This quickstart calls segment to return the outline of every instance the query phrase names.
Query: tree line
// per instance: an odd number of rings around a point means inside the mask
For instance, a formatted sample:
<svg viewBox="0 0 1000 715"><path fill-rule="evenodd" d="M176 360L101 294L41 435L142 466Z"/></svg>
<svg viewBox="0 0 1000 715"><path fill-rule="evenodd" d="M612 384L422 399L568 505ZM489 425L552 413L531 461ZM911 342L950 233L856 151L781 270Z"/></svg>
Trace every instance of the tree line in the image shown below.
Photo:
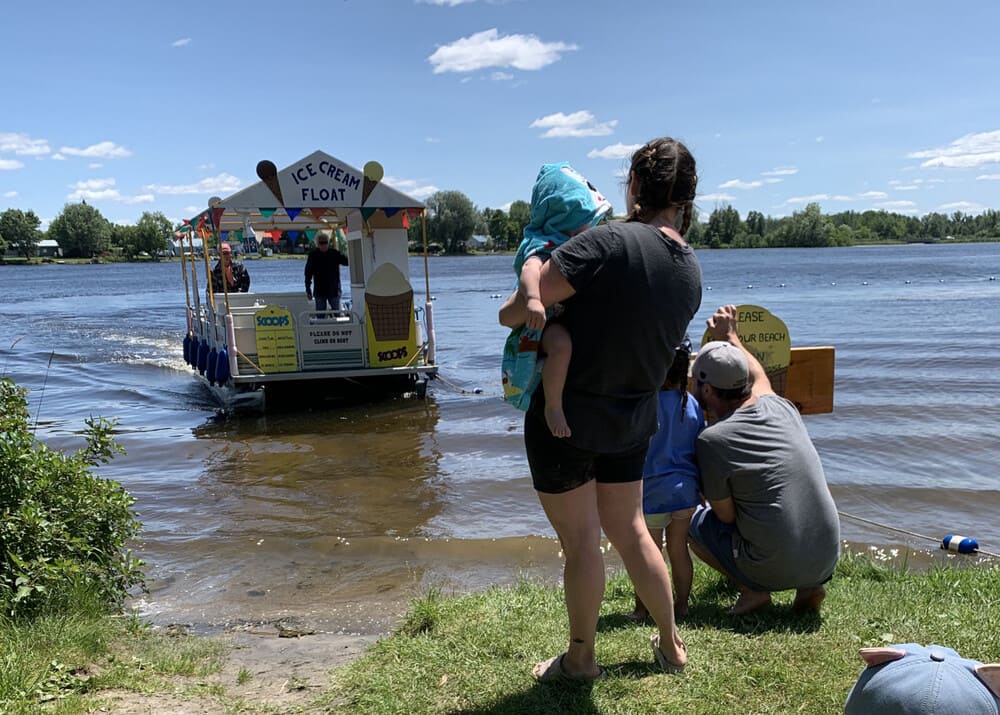
<svg viewBox="0 0 1000 715"><path fill-rule="evenodd" d="M809 247L842 246L883 242L929 241L952 238L966 241L1000 239L1000 212L989 209L977 215L957 211L949 215L935 212L917 218L883 210L852 211L824 214L816 202L787 217L772 217L750 210L743 219L733 206L726 204L715 207L706 221L694 220L686 237L693 246L709 248ZM87 258L116 253L129 260L145 253L154 258L169 248L171 239L182 226L174 226L162 212L144 212L135 225L113 225L95 208L83 202L67 205L44 232L40 228L41 221L32 210L8 209L0 215L0 257L9 249L28 260L37 255L38 243L45 238L56 240L66 258ZM472 236L485 236L487 251L515 251L530 220L530 206L526 200L514 201L507 209L479 208L461 191L439 191L427 198L426 233L431 249L452 254L472 251ZM407 234L413 248L423 247L423 229L419 221L413 221Z"/></svg>

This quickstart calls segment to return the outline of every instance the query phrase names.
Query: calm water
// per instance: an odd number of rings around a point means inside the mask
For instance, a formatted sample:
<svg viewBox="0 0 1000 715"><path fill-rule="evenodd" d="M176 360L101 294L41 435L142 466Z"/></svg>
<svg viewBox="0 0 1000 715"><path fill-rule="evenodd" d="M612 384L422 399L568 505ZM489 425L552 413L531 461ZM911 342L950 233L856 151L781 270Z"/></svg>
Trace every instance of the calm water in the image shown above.
<svg viewBox="0 0 1000 715"><path fill-rule="evenodd" d="M430 268L442 379L431 385L428 401L392 400L372 405L220 419L211 398L183 363L184 293L179 264L0 267L0 371L31 390L30 405L41 438L55 446L77 449L85 416L117 417L120 440L129 453L101 470L130 489L146 531L138 552L149 564L151 592L137 603L156 623L189 622L205 628L296 613L347 631L382 631L409 598L430 582L459 590L512 581L522 575L555 579L561 567L558 547L531 488L521 443L519 414L501 402L497 376L504 331L496 322L497 298L514 283L509 257L431 259ZM1000 491L998 485L1000 398L1000 280L1000 244L700 252L706 292L691 332L696 339L715 306L725 302L762 304L787 322L794 344L837 346L835 412L806 417L840 511L936 538L954 532L977 538L984 549L1000 552ZM248 263L255 290L286 290L301 285L302 262L271 260ZM886 548L934 549L933 543L844 518L844 538ZM413 260L411 270L418 292L423 288L423 260Z"/></svg>

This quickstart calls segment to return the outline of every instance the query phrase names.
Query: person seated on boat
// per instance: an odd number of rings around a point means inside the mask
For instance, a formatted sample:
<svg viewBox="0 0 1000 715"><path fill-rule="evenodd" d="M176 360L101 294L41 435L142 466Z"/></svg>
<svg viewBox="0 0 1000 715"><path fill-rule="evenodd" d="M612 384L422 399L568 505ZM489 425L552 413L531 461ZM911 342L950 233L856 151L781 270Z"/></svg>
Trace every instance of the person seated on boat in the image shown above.
<svg viewBox="0 0 1000 715"><path fill-rule="evenodd" d="M691 549L702 561L735 581L740 594L731 612L739 616L769 605L773 591L796 589L794 609L818 611L839 556L839 516L828 487L821 461L795 405L775 393L762 366L741 342L737 332L737 307L725 304L707 322L712 341L701 347L690 372L696 384L694 393L707 415L716 419L698 435L696 449L704 496L710 505L696 510L688 533Z"/></svg>
<svg viewBox="0 0 1000 715"><path fill-rule="evenodd" d="M228 292L248 292L250 285L250 275L242 263L235 263L232 259L232 247L225 242L220 245L220 258L212 271L212 287L215 294L222 294L224 289ZM223 275L226 279L226 285L223 284Z"/></svg>
<svg viewBox="0 0 1000 715"><path fill-rule="evenodd" d="M340 310L341 304L341 287L340 266L348 266L348 258L336 248L331 246L331 234L327 231L319 231L316 236L316 247L308 254L304 270L306 296L309 301L315 299L315 311L323 311L327 309ZM319 313L316 317L325 318L325 314Z"/></svg>

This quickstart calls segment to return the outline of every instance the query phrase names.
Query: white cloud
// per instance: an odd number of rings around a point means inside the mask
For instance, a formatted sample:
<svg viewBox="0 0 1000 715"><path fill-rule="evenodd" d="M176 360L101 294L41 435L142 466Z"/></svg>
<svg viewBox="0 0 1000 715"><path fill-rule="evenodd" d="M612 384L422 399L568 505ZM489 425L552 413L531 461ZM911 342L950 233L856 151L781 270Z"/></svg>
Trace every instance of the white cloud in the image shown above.
<svg viewBox="0 0 1000 715"><path fill-rule="evenodd" d="M883 208L900 209L912 208L916 206L915 202L907 200L896 200L892 201L886 201L877 203L876 205Z"/></svg>
<svg viewBox="0 0 1000 715"><path fill-rule="evenodd" d="M757 188L763 185L763 181L757 180L746 182L739 179L733 179L720 184L718 188L722 189L731 188L736 188L745 190Z"/></svg>
<svg viewBox="0 0 1000 715"><path fill-rule="evenodd" d="M12 191L8 191L3 194L4 198L13 198L17 196L18 192L15 190L10 190Z"/></svg>
<svg viewBox="0 0 1000 715"><path fill-rule="evenodd" d="M51 159L54 160L61 161L65 161L66 157L61 154L57 152L51 156Z"/></svg>
<svg viewBox="0 0 1000 715"><path fill-rule="evenodd" d="M436 144L441 142L440 138L434 137L425 137L425 142L427 143Z"/></svg>
<svg viewBox="0 0 1000 715"><path fill-rule="evenodd" d="M561 59L561 53L577 50L576 45L559 42L546 43L533 35L517 35L499 36L496 27L439 47L427 58L435 74L449 72L469 72L491 67L512 68L527 71L538 70Z"/></svg>
<svg viewBox="0 0 1000 715"><path fill-rule="evenodd" d="M7 170L14 170L23 168L24 164L20 161L11 159L0 159L0 171Z"/></svg>
<svg viewBox="0 0 1000 715"><path fill-rule="evenodd" d="M593 149L587 153L587 158L618 159L629 157L638 149L643 145L641 144L630 144L616 143L605 147L602 149Z"/></svg>
<svg viewBox="0 0 1000 715"><path fill-rule="evenodd" d="M825 139L825 137L823 136L817 136L814 140L818 143L822 143Z"/></svg>
<svg viewBox="0 0 1000 715"><path fill-rule="evenodd" d="M226 194L231 193L240 188L242 182L236 177L225 173L212 177L207 177L193 184L177 185L164 185L152 184L144 186L145 190L166 195L199 194Z"/></svg>
<svg viewBox="0 0 1000 715"><path fill-rule="evenodd" d="M197 166L196 168L200 171L212 170L216 168L214 163L204 163Z"/></svg>
<svg viewBox="0 0 1000 715"><path fill-rule="evenodd" d="M976 177L976 181L1000 181L1000 174L984 174Z"/></svg>
<svg viewBox="0 0 1000 715"><path fill-rule="evenodd" d="M93 169L103 168L103 164L101 163L95 163L97 162L88 164L88 168Z"/></svg>
<svg viewBox="0 0 1000 715"><path fill-rule="evenodd" d="M170 45L173 47L180 47L188 45L192 42L192 38L188 37L189 38L182 38L175 41Z"/></svg>
<svg viewBox="0 0 1000 715"><path fill-rule="evenodd" d="M51 153L51 149L47 141L43 139L32 139L29 135L18 133L4 133L0 132L0 153L11 153L22 156L37 156L46 155Z"/></svg>
<svg viewBox="0 0 1000 715"><path fill-rule="evenodd" d="M780 183L784 180L781 178L774 177L764 178L763 182L766 184L773 184Z"/></svg>
<svg viewBox="0 0 1000 715"><path fill-rule="evenodd" d="M386 184L408 195L418 199L423 199L440 190L437 186L422 181L407 179L402 179L388 176L383 179Z"/></svg>
<svg viewBox="0 0 1000 715"><path fill-rule="evenodd" d="M540 136L544 138L555 138L605 136L613 133L613 129L619 121L596 122L595 118L592 113L586 110L581 110L568 115L560 112L537 119L531 123L530 128L539 128L547 130Z"/></svg>
<svg viewBox="0 0 1000 715"><path fill-rule="evenodd" d="M698 194L696 197L696 201L714 201L718 202L723 201L731 201L735 200L735 197L726 193L710 193L708 194Z"/></svg>
<svg viewBox="0 0 1000 715"><path fill-rule="evenodd" d="M910 185L898 185L894 187L894 190L899 191L907 191L918 190L920 187L916 184L912 184Z"/></svg>
<svg viewBox="0 0 1000 715"><path fill-rule="evenodd" d="M124 147L115 144L109 141L104 141L84 148L62 147L59 152L64 155L92 158L122 158L131 156L132 152Z"/></svg>
<svg viewBox="0 0 1000 715"><path fill-rule="evenodd" d="M951 210L980 211L984 208L979 204L974 202L964 201L959 201L955 202L947 203L938 207L939 210Z"/></svg>
<svg viewBox="0 0 1000 715"><path fill-rule="evenodd" d="M490 79L494 81L501 81L512 80L514 77L514 75L509 73L500 71L496 71L490 75Z"/></svg>
<svg viewBox="0 0 1000 715"><path fill-rule="evenodd" d="M848 202L856 200L856 198L851 196L845 195L834 195L829 198L834 201L844 202Z"/></svg>
<svg viewBox="0 0 1000 715"><path fill-rule="evenodd" d="M884 199L888 198L888 194L886 192L878 191L867 191L869 192L860 193L856 196L860 199Z"/></svg>
<svg viewBox="0 0 1000 715"><path fill-rule="evenodd" d="M771 170L762 172L762 176L784 176L797 174L800 170L796 167L792 166L782 166Z"/></svg>
<svg viewBox="0 0 1000 715"><path fill-rule="evenodd" d="M126 204L145 203L151 203L155 200L152 194L145 194L134 196L123 196L115 187L116 181L113 177L104 179L91 179L79 181L69 187L75 190L67 195L67 200L72 201L88 200L93 201L113 201Z"/></svg>
<svg viewBox="0 0 1000 715"><path fill-rule="evenodd" d="M986 132L968 134L956 139L947 146L910 153L906 158L926 159L920 167L970 168L995 163L1000 163L1000 130Z"/></svg>
<svg viewBox="0 0 1000 715"><path fill-rule="evenodd" d="M786 204L806 204L830 199L831 198L829 194L824 193L822 194L815 194L806 196L794 197L790 198L785 201Z"/></svg>

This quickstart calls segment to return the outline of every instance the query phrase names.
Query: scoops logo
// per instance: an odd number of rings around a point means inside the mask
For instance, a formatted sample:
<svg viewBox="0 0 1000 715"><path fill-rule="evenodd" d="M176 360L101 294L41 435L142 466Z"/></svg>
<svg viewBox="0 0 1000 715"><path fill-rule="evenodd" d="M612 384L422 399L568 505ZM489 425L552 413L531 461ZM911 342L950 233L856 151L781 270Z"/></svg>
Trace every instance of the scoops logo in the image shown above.
<svg viewBox="0 0 1000 715"><path fill-rule="evenodd" d="M406 346L401 347L393 350L377 352L378 362L385 362L399 359L407 357L408 352Z"/></svg>
<svg viewBox="0 0 1000 715"><path fill-rule="evenodd" d="M257 327L282 327L291 324L287 315L275 316L264 316L258 315L256 318Z"/></svg>

